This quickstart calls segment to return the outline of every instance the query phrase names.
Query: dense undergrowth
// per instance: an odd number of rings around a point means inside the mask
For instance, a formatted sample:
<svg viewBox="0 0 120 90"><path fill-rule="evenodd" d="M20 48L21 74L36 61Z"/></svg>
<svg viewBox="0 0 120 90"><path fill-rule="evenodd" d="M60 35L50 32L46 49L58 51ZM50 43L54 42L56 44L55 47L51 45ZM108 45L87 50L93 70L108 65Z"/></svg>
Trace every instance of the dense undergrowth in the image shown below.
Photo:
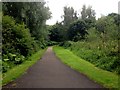
<svg viewBox="0 0 120 90"><path fill-rule="evenodd" d="M6 72L13 67L22 63L26 60L28 59L28 57L35 53L37 51L43 48L45 48L45 46L43 47L38 46L38 45L33 38L30 33L28 28L25 28L25 25L23 24L16 23L16 22L12 17L8 16L3 16L2 24L3 26L3 30L2 34L3 38L2 55L2 71L3 73ZM42 45L44 45L43 43Z"/></svg>
<svg viewBox="0 0 120 90"><path fill-rule="evenodd" d="M90 78L90 79L95 81L96 82L100 84L104 87L106 88L110 88L110 90L117 90L117 89L119 85L118 86L119 82L118 79L118 75L114 73L104 70L103 70L99 68L95 67L95 65L79 57L69 50L67 49L65 49L62 47L55 46L53 49L58 58L65 64L69 66L71 68L85 75Z"/></svg>
<svg viewBox="0 0 120 90"><path fill-rule="evenodd" d="M2 9L1 13L2 17L2 61L1 60L0 62L2 62L2 68L0 70L4 73L21 64L28 60L29 56L30 57L39 50L41 50L52 44L52 42L48 42L48 31L46 28L46 20L50 18L51 15L48 7L46 7L44 1L42 2L44 3L30 2L32 3L26 2L3 2L2 5Z"/></svg>
<svg viewBox="0 0 120 90"><path fill-rule="evenodd" d="M83 58L83 59L88 61L94 64L95 66L105 70L117 73L120 73L120 66L117 50L118 50L117 48L111 49L110 49L107 47L103 49L100 49L99 47L99 43L92 42L88 42L84 41L75 42L67 41L69 42L62 43L59 45L70 50L75 54L81 58ZM117 44L116 40L114 43L115 45L115 43Z"/></svg>
<svg viewBox="0 0 120 90"><path fill-rule="evenodd" d="M94 64L95 66L105 70L120 74L120 60L118 56L119 56L120 52L119 45L118 46L120 39L119 33L120 27L120 15L115 13L111 13L106 16L101 16L100 18L96 19L95 17L94 10L92 10L89 6L87 10L86 7L87 6L83 6L81 14L82 17L78 18L75 18L74 15L69 13L65 13L68 11L71 12L75 11L73 9L69 7L65 7L64 10L64 21L60 23L56 23L51 29L52 33L51 32L52 40L54 41L61 42L59 45L64 47L70 50L75 54L80 57ZM88 13L89 9L91 13L86 14ZM85 17L85 14L87 15ZM70 18L72 17L73 15L73 18ZM61 38L56 38L59 37ZM87 12L85 13L83 12ZM70 16L71 14L71 17Z"/></svg>

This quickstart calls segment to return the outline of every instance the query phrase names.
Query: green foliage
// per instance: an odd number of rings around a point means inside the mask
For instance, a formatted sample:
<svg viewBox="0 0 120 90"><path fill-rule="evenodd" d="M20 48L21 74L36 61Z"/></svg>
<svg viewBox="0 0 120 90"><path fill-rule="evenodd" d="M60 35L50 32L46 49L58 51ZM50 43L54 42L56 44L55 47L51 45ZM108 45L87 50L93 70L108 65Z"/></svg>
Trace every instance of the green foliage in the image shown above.
<svg viewBox="0 0 120 90"><path fill-rule="evenodd" d="M120 68L119 63L120 65L120 60L118 58L119 51L118 50L118 41L119 37L118 32L118 28L115 22L115 21L114 17L110 16L100 17L96 22L96 27L89 28L87 31L86 39L78 41L79 42L71 42L69 41L61 43L60 46L62 46L69 49L77 55L82 58L94 64L95 66L108 71L114 72L119 74L120 72ZM72 31L76 30L75 33L77 32L77 30L70 27L71 31L74 32ZM73 34L76 36L78 34ZM81 37L79 36L78 36L79 38ZM73 37L72 35L71 38ZM76 28L75 26L74 28ZM72 34L71 32L70 34ZM76 38L75 40L77 40Z"/></svg>
<svg viewBox="0 0 120 90"><path fill-rule="evenodd" d="M41 48L43 48L42 49L46 47L48 38L48 33L49 33L46 27L45 23L48 18L49 20L51 14L48 7L45 6L45 2L40 3L36 2L3 2L3 9L2 24L3 28L2 35L3 36L2 41L3 42L2 49L2 53L3 59L2 57L3 63L3 72L5 72L12 68L13 67L24 62L26 59Z"/></svg>
<svg viewBox="0 0 120 90"><path fill-rule="evenodd" d="M104 87L112 89L110 88L114 88L117 89L119 85L119 81L118 80L119 76L113 73L100 69L96 67L94 66L96 65L89 63L91 62L88 62L85 60L79 57L74 54L75 52L72 53L72 52L67 49L65 49L61 47L55 47L53 48L56 54L63 63L67 65L71 68L80 72L81 73L82 73L87 76L91 79L98 83L102 84ZM74 50L78 51L80 50L76 50L80 48L75 49L77 48L76 47L79 47L77 46L74 44L75 45Z"/></svg>
<svg viewBox="0 0 120 90"><path fill-rule="evenodd" d="M81 17L83 21L84 20L86 22L87 26L88 29L94 26L95 26L95 13L96 15L95 10L92 9L92 6L85 7L87 6L85 5L83 5L81 13Z"/></svg>
<svg viewBox="0 0 120 90"><path fill-rule="evenodd" d="M77 13L74 9L73 7L69 7L65 6L64 9L64 16L63 14L64 21L63 22L65 26L69 26L70 24L71 23L76 20L78 19L77 14Z"/></svg>
<svg viewBox="0 0 120 90"><path fill-rule="evenodd" d="M31 35L28 28L26 28L24 24L15 23L17 22L14 20L15 19L9 16L3 16L2 23L3 28L2 35L3 36L2 41L3 42L2 47L2 52L3 50L2 54L3 58L2 58L4 63L3 64L3 72L7 71L8 68L12 68L15 65L20 64L26 59L24 58L30 55L36 51L37 51L36 49L37 45L34 40L31 36Z"/></svg>
<svg viewBox="0 0 120 90"><path fill-rule="evenodd" d="M88 33L87 37L87 41L94 42L101 40L100 39L100 33L99 35L98 31L95 31L97 30L93 27L91 28L87 31Z"/></svg>
<svg viewBox="0 0 120 90"><path fill-rule="evenodd" d="M58 45L61 46L62 46L66 48L70 47L72 45L72 41L64 41L66 42L62 42Z"/></svg>
<svg viewBox="0 0 120 90"><path fill-rule="evenodd" d="M63 21L59 23L58 22L54 25L49 27L46 26L46 20L49 19L51 14L48 7L45 6L45 2L40 3L36 2L3 2L3 11L2 24L3 28L2 35L3 36L2 41L3 45L2 46L2 53L3 59L2 57L3 64L2 68L4 73L13 67L24 62L30 56L41 48L43 49L47 46L55 45L59 44L59 45L69 49L77 55L82 58L92 63L96 66L102 69L117 73L120 73L120 60L118 59L118 55L120 51L118 49L118 39L120 39L118 32L119 32L119 24L120 18L119 20L120 15L116 14L117 13L112 13L107 16L102 17L97 20L95 20L95 12L90 5L87 9L85 5L84 5L81 12L81 17L78 18L77 12L71 7L64 7L64 10ZM74 41L76 42L71 42Z"/></svg>
<svg viewBox="0 0 120 90"><path fill-rule="evenodd" d="M58 45L58 42L52 41L48 41L47 43L47 47L48 46Z"/></svg>
<svg viewBox="0 0 120 90"><path fill-rule="evenodd" d="M63 29L62 27L64 27L60 24L62 23L56 23L56 25L54 25L49 29L50 33L49 36L51 41L54 41L59 42L63 41L64 37L64 36L63 32L64 34Z"/></svg>
<svg viewBox="0 0 120 90"><path fill-rule="evenodd" d="M9 52L17 52L25 56L26 56L32 53L31 51L33 48L32 44L35 44L33 43L34 41L34 40L31 36L29 32L29 29L24 27L26 26L23 24L17 24L13 18L8 16L3 16L3 31L2 36L3 34L3 41L2 39L3 43L3 54L5 53L7 54Z"/></svg>
<svg viewBox="0 0 120 90"><path fill-rule="evenodd" d="M108 16L112 17L114 19L114 23L119 26L120 24L120 15L116 13L110 13Z"/></svg>
<svg viewBox="0 0 120 90"><path fill-rule="evenodd" d="M9 70L9 66L6 62L2 61L2 71L3 73L8 71L6 70Z"/></svg>
<svg viewBox="0 0 120 90"><path fill-rule="evenodd" d="M60 46L64 46L64 47L69 49L75 54L81 58L83 58L83 59L88 61L92 63L96 66L102 69L117 73L120 73L119 64L119 62L117 52L116 53L109 50L110 51L106 51L106 49L101 49L99 48L99 44L98 42L93 44L93 42L71 42L70 44L66 43L63 43L65 44Z"/></svg>
<svg viewBox="0 0 120 90"><path fill-rule="evenodd" d="M3 54L3 58L2 56L3 60L2 67L2 72L4 73L5 72L14 66L18 64L20 64L24 62L25 58L23 55L18 54L18 55L10 53L9 54L5 55L7 54Z"/></svg>
<svg viewBox="0 0 120 90"><path fill-rule="evenodd" d="M39 2L4 2L3 5L3 11L4 15L8 15L13 17L14 19L15 17L16 22L21 23L23 23L24 22L26 26L25 27L29 28L31 36L33 36L37 43L38 42L42 42L37 44L41 45L41 43L45 43L46 37L47 39L48 32L45 25L46 20L50 18L52 16L50 16L51 14L48 7L45 6L45 2L44 1L42 2L37 3ZM42 46L41 46L42 48L44 47ZM21 47L23 47L22 45Z"/></svg>
<svg viewBox="0 0 120 90"><path fill-rule="evenodd" d="M70 40L77 41L83 39L85 39L85 35L87 34L86 28L86 24L83 20L79 20L71 24L68 30L68 36Z"/></svg>
<svg viewBox="0 0 120 90"><path fill-rule="evenodd" d="M37 62L35 61L38 61L42 56L46 50L47 49L42 49L44 50L39 50L39 51L35 53L31 56L23 63L19 65L17 65L13 68L7 71L6 73L6 70L4 74L3 72L2 78L3 76L2 85L5 85L18 78L25 73L26 70L31 66ZM8 66L6 65L2 65L5 66L4 68L8 68L7 67ZM2 63L5 64L5 62Z"/></svg>

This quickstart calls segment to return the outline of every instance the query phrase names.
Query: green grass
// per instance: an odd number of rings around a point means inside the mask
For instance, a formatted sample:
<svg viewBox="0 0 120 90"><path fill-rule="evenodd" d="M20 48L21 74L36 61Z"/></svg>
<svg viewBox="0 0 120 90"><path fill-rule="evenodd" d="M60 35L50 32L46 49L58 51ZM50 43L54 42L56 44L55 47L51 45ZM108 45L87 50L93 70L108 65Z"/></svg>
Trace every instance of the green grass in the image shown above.
<svg viewBox="0 0 120 90"><path fill-rule="evenodd" d="M41 58L44 53L46 49L42 50L41 50L37 52L30 57L29 58L28 60L27 60L23 63L17 66L16 66L5 73L3 75L2 85L5 85L10 82L13 81L19 77L24 74L27 69L34 64Z"/></svg>
<svg viewBox="0 0 120 90"><path fill-rule="evenodd" d="M61 47L59 47L55 46L54 49L54 51L59 59L64 63L69 66L73 69L78 71L82 73L91 79L107 88L118 88L118 75L115 74L104 70L100 69L96 67L92 64L88 62L87 61L82 59L79 57L75 55L70 51Z"/></svg>

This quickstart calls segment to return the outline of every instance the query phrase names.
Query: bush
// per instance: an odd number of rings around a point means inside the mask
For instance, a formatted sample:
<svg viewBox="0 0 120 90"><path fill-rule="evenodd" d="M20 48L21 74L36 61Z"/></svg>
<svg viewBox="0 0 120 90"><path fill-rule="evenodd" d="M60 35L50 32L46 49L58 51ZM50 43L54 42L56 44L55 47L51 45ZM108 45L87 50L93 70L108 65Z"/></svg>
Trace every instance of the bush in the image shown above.
<svg viewBox="0 0 120 90"><path fill-rule="evenodd" d="M86 28L87 30L87 28L86 24L84 20L79 20L77 21L76 21L70 24L69 28L67 33L68 35L69 40L76 41L77 41L87 38L85 36L88 34Z"/></svg>
<svg viewBox="0 0 120 90"><path fill-rule="evenodd" d="M9 68L10 67L7 63L7 62L2 61L2 71L3 73L7 72L7 71Z"/></svg>
<svg viewBox="0 0 120 90"><path fill-rule="evenodd" d="M66 42L62 42L58 45L61 46L62 46L66 48L70 47L72 45L72 41L64 41Z"/></svg>
<svg viewBox="0 0 120 90"><path fill-rule="evenodd" d="M58 45L58 42L52 41L48 41L47 43L47 47L48 46Z"/></svg>
<svg viewBox="0 0 120 90"><path fill-rule="evenodd" d="M9 16L3 16L3 22L2 20L3 29L2 33L3 39L2 38L3 44L3 49L2 47L3 51L3 55L5 53L7 54L9 52L14 53L12 52L17 52L23 54L24 56L28 56L26 55L30 52L28 50L26 50L30 48L31 37L28 29L26 29L24 24L16 24L15 20L11 17Z"/></svg>
<svg viewBox="0 0 120 90"><path fill-rule="evenodd" d="M97 45L100 45L98 44L93 44L93 42L87 42L83 41L79 42L72 42L68 41L70 42L65 42L60 44L60 46L62 46L66 48L71 50L73 53L82 58L85 60L86 60L94 64L95 66L100 68L106 70L113 72L119 73L120 71L119 67L120 63L118 59L118 55L115 53L113 54L112 52L112 55L110 49L109 52L106 48L105 50L103 49L99 49Z"/></svg>
<svg viewBox="0 0 120 90"><path fill-rule="evenodd" d="M2 33L3 38L2 39L2 53L3 59L2 57L3 65L3 72L5 72L10 68L11 68L16 65L18 64L22 64L20 63L24 62L25 58L29 56L38 50L39 50L38 47L37 43L36 42L33 37L32 38L29 30L24 23L16 23L16 21L14 20L15 19L9 16L3 16L2 23L3 28ZM44 44L43 48L45 46Z"/></svg>

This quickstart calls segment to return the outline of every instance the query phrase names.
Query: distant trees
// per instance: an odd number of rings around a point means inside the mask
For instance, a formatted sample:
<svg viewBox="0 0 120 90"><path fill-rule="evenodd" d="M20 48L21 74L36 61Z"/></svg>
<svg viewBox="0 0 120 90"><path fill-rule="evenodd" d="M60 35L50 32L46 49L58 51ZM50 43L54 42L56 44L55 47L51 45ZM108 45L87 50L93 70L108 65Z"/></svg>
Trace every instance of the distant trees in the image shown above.
<svg viewBox="0 0 120 90"><path fill-rule="evenodd" d="M81 18L78 18L77 13L72 7L64 7L64 13L63 17L64 15L64 19L63 21L65 26L69 27L65 29L67 29L67 35L66 33L67 37L67 40L71 40L76 41L83 39L85 39L85 35L87 34L87 30L90 28L95 26L95 20L96 22L95 16L95 12L92 8L92 6L90 6L87 8L84 4L81 12Z"/></svg>
<svg viewBox="0 0 120 90"><path fill-rule="evenodd" d="M50 32L49 37L51 41L54 41L59 42L64 41L64 32L63 25L60 23L56 23L56 24L52 26L49 30Z"/></svg>
<svg viewBox="0 0 120 90"><path fill-rule="evenodd" d="M63 28L64 32L63 34L64 38L63 40L66 41L64 40L69 40L67 33L68 31L69 25L78 19L77 12L78 11L75 11L73 7L69 7L65 6L63 10L64 14L63 16L63 20L62 23L64 27L63 26L64 30Z"/></svg>
<svg viewBox="0 0 120 90"><path fill-rule="evenodd" d="M95 10L92 9L92 6L90 6L87 8L86 9L86 5L83 5L81 13L81 18L83 19L90 18L90 19L94 18L95 20L95 13L96 15Z"/></svg>
<svg viewBox="0 0 120 90"><path fill-rule="evenodd" d="M64 7L64 13L63 18L64 18L63 22L65 26L69 26L70 24L71 23L76 20L78 19L77 14L77 12L72 8L74 7L66 7L68 6Z"/></svg>
<svg viewBox="0 0 120 90"><path fill-rule="evenodd" d="M59 42L63 42L59 44L61 45L59 46L64 46L65 48L69 47L70 51L71 50L79 56L92 63L96 66L109 71L120 73L120 60L118 60L118 56L120 51L120 49L118 49L118 43L120 39L119 34L120 22L120 15L116 14L117 13L112 13L106 16L103 16L96 20L95 12L92 8L91 6L86 7L86 5L83 5L81 13L81 17L77 15L77 12L71 7L64 7L64 10L63 21L58 24L53 25L53 28L51 28L50 33L51 40Z"/></svg>
<svg viewBox="0 0 120 90"><path fill-rule="evenodd" d="M96 12L95 14L95 10L92 9L92 6L85 7L87 6L85 5L83 5L81 13L81 19L82 19L86 22L87 26L87 28L89 28L95 26L95 20L96 22L95 16Z"/></svg>
<svg viewBox="0 0 120 90"><path fill-rule="evenodd" d="M87 34L87 30L90 28L95 26L95 20L96 22L95 16L95 12L90 5L87 9L85 5L84 4L81 12L81 17L79 17L77 11L75 11L73 7L69 7L65 6L63 10L64 11L63 20L61 23L61 26L57 28L52 31L51 35L52 37L52 33L55 32L55 33L59 31L59 33L61 33L64 39L63 38L64 42L66 40L70 40L77 41L82 39L86 39L85 38ZM55 39L57 38L54 38L55 42L56 41ZM60 28L61 30L59 30ZM62 26L62 29L61 28Z"/></svg>
<svg viewBox="0 0 120 90"><path fill-rule="evenodd" d="M86 24L85 21L81 20L77 20L79 21L74 22L69 26L68 33L68 37L70 40L77 41L83 39L85 39L85 35L87 34L86 28Z"/></svg>
<svg viewBox="0 0 120 90"><path fill-rule="evenodd" d="M110 39L116 40L115 39L117 40L118 36L117 34L118 32L116 24L113 22L115 22L114 18L110 16L105 16L107 17L102 17L97 20L96 25L96 29L99 31L100 35L101 39L102 37L103 43L104 43ZM115 36L115 37L114 38L114 36Z"/></svg>
<svg viewBox="0 0 120 90"><path fill-rule="evenodd" d="M77 12L72 8L74 7L69 7L65 6L63 10L64 11L64 15L62 16L63 20L63 21L59 23L58 21L55 25L54 24L50 30L50 35L49 33L50 40L58 42L69 40L71 39L69 38L70 36L71 29L69 27L71 26L72 28L71 24L75 21L78 20Z"/></svg>
<svg viewBox="0 0 120 90"><path fill-rule="evenodd" d="M116 13L112 13L108 14L108 16L113 18L114 19L114 23L117 25L120 24L120 15Z"/></svg>

